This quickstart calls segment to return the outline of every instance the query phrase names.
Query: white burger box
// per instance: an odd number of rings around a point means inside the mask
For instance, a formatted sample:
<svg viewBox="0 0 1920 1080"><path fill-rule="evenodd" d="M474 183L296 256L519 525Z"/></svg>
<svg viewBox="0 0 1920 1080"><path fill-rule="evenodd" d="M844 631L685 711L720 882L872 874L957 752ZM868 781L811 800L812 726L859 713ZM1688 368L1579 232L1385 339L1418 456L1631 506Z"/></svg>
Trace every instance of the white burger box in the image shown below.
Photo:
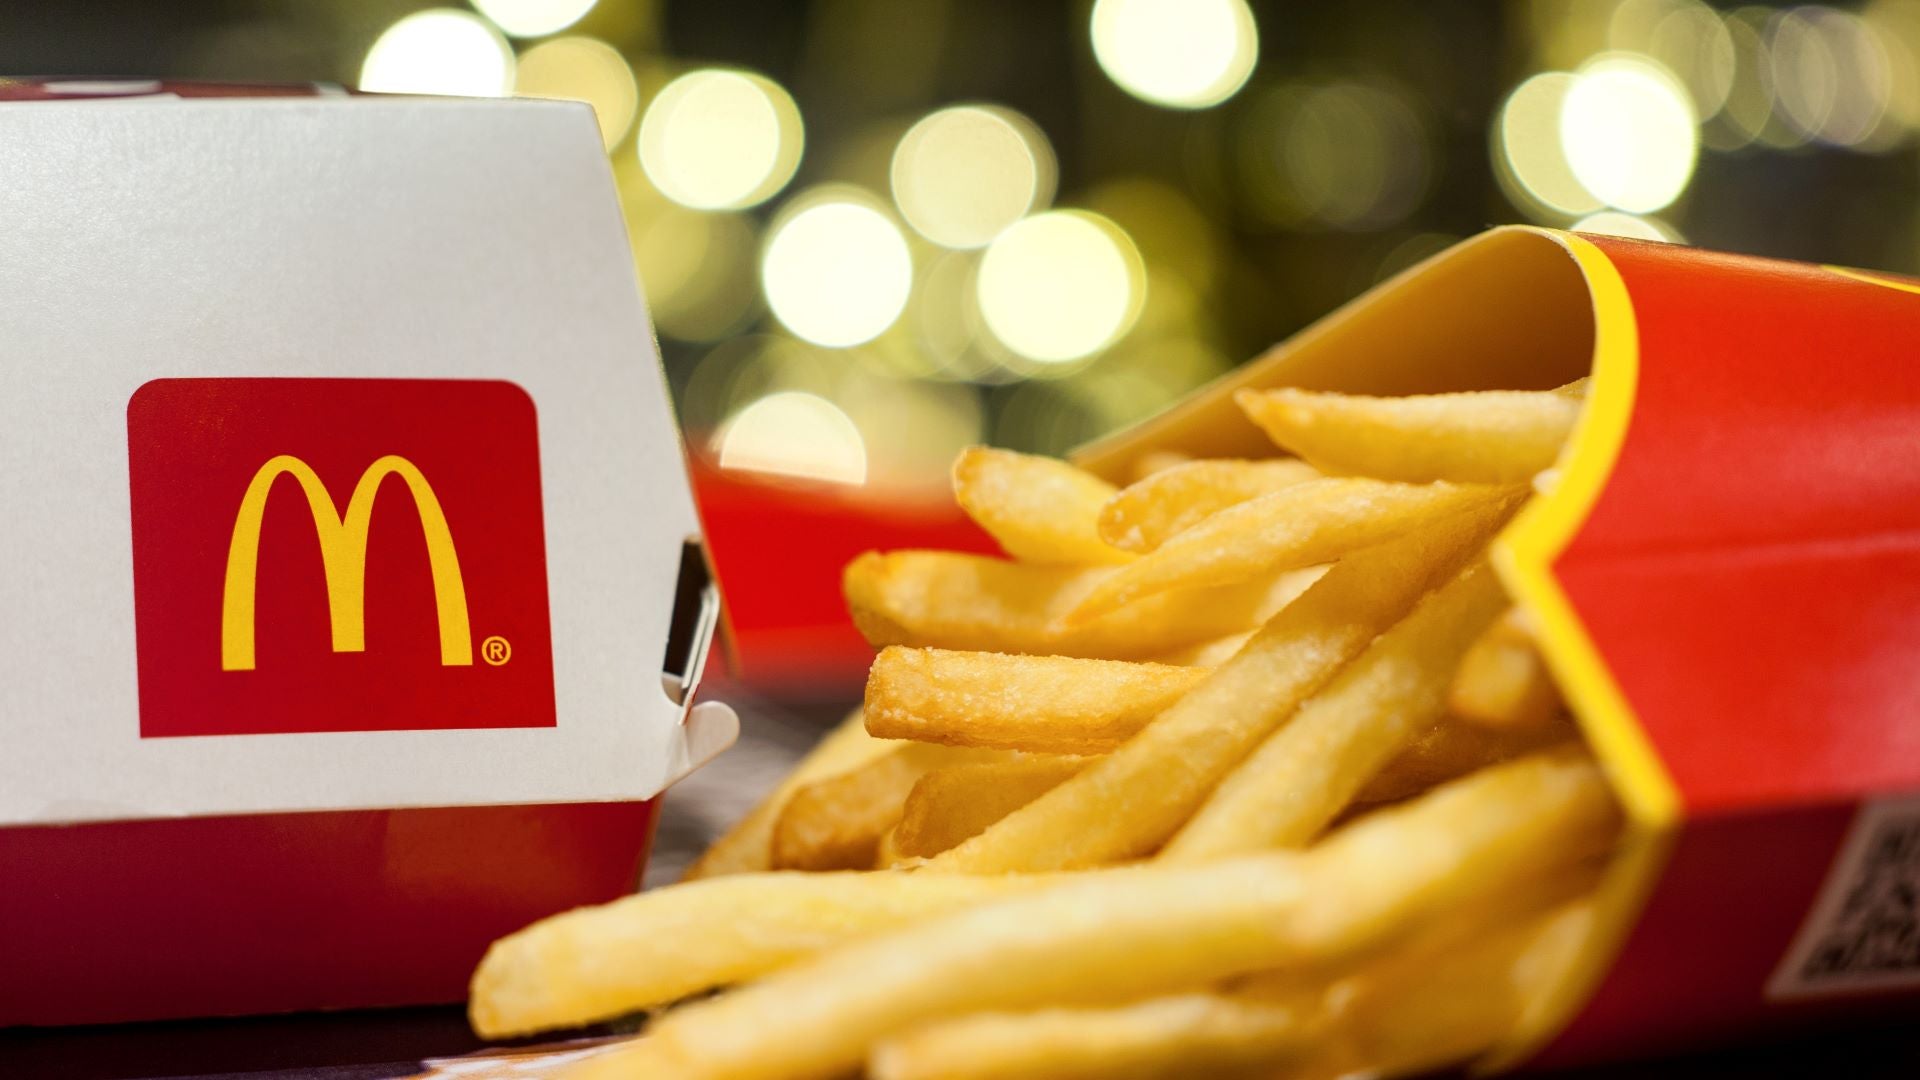
<svg viewBox="0 0 1920 1080"><path fill-rule="evenodd" d="M630 892L646 855L656 794L732 742L739 724L725 704L693 701L717 612L681 449L599 132L585 105L349 96L334 90L0 81L0 702L0 1027L455 1001L488 941L548 913Z"/></svg>

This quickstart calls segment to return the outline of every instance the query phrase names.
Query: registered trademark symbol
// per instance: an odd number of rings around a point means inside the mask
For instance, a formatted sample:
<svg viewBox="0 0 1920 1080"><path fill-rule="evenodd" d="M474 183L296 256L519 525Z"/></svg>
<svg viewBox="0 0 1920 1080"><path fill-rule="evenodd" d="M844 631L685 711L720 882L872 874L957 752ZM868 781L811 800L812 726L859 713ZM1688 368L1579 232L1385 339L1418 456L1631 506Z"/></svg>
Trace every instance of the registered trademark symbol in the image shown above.
<svg viewBox="0 0 1920 1080"><path fill-rule="evenodd" d="M483 640L481 649L484 660L491 666L500 666L505 664L510 660L512 653L511 645L507 639L498 635L492 635Z"/></svg>

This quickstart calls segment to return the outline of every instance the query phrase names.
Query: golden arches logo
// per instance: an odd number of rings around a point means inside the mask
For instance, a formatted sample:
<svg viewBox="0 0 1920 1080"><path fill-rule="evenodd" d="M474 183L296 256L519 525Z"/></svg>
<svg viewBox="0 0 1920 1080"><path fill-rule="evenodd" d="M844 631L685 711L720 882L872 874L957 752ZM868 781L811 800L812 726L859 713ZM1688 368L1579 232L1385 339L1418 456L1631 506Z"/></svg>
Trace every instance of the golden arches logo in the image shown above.
<svg viewBox="0 0 1920 1080"><path fill-rule="evenodd" d="M374 501L381 483L389 476L401 476L408 488L424 533L436 603L442 665L471 666L473 653L466 595L455 546L440 504L425 477L411 462L394 454L378 458L361 474L342 516L316 473L302 460L289 454L272 457L256 471L243 496L232 529L223 590L221 651L223 671L253 670L255 666L255 601L259 539L268 497L278 477L289 474L297 480L311 510L321 550L329 606L332 646L334 652L364 652L365 559Z"/></svg>

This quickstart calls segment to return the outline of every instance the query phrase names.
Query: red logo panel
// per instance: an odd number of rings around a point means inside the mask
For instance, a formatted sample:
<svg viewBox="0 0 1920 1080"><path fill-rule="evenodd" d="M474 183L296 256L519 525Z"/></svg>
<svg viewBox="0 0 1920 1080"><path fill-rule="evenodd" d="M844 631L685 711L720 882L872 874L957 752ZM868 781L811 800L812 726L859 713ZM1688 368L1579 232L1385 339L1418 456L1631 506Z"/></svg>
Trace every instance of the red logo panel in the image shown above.
<svg viewBox="0 0 1920 1080"><path fill-rule="evenodd" d="M146 383L131 396L127 410L141 734L145 737L313 732L554 726L555 714L536 418L533 402L517 385L495 381L303 379L164 379Z"/></svg>

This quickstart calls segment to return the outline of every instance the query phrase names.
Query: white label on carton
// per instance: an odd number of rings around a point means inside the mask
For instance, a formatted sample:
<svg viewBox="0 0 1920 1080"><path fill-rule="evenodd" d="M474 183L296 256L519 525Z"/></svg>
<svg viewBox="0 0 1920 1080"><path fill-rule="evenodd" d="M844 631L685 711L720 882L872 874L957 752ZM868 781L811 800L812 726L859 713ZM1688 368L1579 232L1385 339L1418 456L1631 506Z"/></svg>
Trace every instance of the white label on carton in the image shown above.
<svg viewBox="0 0 1920 1080"><path fill-rule="evenodd" d="M0 503L0 807L0 825L216 814L638 799L654 794L728 736L705 714L695 739L660 682L683 544L700 530L608 163L589 109L569 103L361 97L0 102L0 109Z"/></svg>
<svg viewBox="0 0 1920 1080"><path fill-rule="evenodd" d="M1766 988L1767 998L1775 1000L1920 987L1920 792L1912 795L1874 800L1861 806L1813 907Z"/></svg>

